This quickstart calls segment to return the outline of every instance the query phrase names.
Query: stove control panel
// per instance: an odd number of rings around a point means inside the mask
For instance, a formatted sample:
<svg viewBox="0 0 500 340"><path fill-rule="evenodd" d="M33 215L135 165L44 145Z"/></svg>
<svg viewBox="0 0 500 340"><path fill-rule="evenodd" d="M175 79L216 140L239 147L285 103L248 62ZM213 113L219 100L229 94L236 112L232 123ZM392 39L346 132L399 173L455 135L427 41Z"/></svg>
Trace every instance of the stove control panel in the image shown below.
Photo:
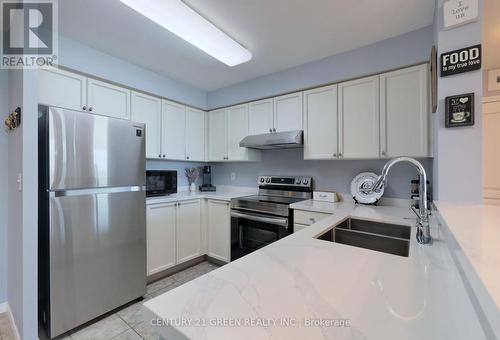
<svg viewBox="0 0 500 340"><path fill-rule="evenodd" d="M303 177L281 176L259 176L257 182L259 186L281 186L304 187L308 188L312 187L312 177Z"/></svg>

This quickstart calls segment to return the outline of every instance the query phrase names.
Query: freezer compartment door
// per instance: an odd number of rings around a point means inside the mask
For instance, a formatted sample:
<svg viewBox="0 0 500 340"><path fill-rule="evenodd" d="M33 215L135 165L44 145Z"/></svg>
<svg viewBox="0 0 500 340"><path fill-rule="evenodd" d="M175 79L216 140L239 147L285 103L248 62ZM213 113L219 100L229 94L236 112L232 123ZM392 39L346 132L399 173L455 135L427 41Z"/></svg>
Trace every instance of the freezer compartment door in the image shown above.
<svg viewBox="0 0 500 340"><path fill-rule="evenodd" d="M145 216L145 191L122 192L87 194L82 195L66 193L64 197L52 192L50 200L50 334L54 337L146 294L146 239Z"/></svg>
<svg viewBox="0 0 500 340"><path fill-rule="evenodd" d="M130 121L57 108L49 107L47 121L49 150L47 159L49 171L49 190L101 187L109 187L145 185L145 131L144 124L136 123Z"/></svg>

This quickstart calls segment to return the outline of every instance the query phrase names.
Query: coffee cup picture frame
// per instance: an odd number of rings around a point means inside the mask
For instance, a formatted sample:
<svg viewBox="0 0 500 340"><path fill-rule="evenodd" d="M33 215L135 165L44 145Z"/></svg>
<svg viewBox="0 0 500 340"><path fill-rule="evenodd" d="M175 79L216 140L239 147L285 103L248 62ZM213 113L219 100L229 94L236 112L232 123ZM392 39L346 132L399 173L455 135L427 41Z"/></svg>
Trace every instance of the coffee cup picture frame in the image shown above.
<svg viewBox="0 0 500 340"><path fill-rule="evenodd" d="M445 124L446 128L466 126L470 126L474 125L474 93L465 94L445 97L445 101L446 105Z"/></svg>

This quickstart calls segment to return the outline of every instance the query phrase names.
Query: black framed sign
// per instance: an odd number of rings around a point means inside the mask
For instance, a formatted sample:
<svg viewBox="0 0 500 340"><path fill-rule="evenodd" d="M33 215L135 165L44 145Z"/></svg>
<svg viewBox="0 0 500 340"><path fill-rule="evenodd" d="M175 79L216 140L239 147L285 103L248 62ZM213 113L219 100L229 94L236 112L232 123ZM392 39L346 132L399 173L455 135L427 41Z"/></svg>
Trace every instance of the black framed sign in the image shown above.
<svg viewBox="0 0 500 340"><path fill-rule="evenodd" d="M465 126L469 126L474 125L474 93L469 93L467 94L445 97L446 109L446 118L445 125L447 128L454 127Z"/></svg>
<svg viewBox="0 0 500 340"><path fill-rule="evenodd" d="M443 77L462 73L481 69L481 44L472 46L444 53L441 54L440 59L441 63L440 68L440 76Z"/></svg>

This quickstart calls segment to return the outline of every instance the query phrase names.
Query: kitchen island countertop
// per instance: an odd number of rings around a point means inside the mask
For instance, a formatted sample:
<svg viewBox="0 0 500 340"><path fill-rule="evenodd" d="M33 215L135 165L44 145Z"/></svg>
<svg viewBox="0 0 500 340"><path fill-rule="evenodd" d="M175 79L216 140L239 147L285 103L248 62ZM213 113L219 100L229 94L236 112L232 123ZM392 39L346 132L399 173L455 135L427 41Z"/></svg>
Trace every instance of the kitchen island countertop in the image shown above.
<svg viewBox="0 0 500 340"><path fill-rule="evenodd" d="M197 339L321 339L481 339L485 338L484 331L463 280L455 264L437 220L432 217L431 232L435 242L431 245L419 245L415 239L415 228L412 228L409 257L402 257L321 240L315 238L348 217L410 225L415 225L415 217L408 209L392 207L370 207L345 204L332 215L300 231L144 303L147 311L148 322L161 323L155 330L166 339L184 338Z"/></svg>

